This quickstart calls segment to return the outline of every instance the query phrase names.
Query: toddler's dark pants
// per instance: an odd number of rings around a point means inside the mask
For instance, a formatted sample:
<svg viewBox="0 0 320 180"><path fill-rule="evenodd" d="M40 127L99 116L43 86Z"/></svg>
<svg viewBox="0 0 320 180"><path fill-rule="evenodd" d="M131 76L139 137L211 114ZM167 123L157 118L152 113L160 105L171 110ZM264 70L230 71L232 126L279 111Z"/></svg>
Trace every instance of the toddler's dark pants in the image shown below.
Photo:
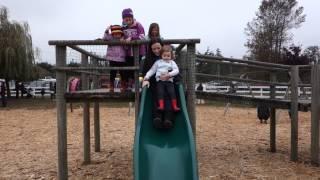
<svg viewBox="0 0 320 180"><path fill-rule="evenodd" d="M158 100L162 99L163 101L165 94L166 92L169 96L171 100L176 99L176 96L174 87L174 83L169 81L158 81L157 84L157 88Z"/></svg>

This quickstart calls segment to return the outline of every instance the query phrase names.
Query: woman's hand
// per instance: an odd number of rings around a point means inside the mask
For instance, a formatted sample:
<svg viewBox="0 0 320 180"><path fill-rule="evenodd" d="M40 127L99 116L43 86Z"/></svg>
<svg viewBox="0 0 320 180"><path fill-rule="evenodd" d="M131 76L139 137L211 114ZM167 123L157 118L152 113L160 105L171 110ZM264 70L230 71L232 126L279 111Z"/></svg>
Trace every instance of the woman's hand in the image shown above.
<svg viewBox="0 0 320 180"><path fill-rule="evenodd" d="M147 86L148 89L150 85L150 83L148 80L144 80L142 84L142 88L143 87Z"/></svg>
<svg viewBox="0 0 320 180"><path fill-rule="evenodd" d="M105 33L109 33L110 28L111 30L111 25L107 27L105 31Z"/></svg>
<svg viewBox="0 0 320 180"><path fill-rule="evenodd" d="M171 78L169 74L167 73L168 74L161 75L160 78L161 81L167 81Z"/></svg>

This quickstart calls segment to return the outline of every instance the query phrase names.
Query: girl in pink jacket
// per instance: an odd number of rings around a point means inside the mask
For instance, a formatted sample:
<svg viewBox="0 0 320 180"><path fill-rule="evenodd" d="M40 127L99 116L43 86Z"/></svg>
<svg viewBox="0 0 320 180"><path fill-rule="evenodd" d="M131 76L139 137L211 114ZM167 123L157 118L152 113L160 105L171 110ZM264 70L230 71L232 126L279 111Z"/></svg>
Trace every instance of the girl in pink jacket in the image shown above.
<svg viewBox="0 0 320 180"><path fill-rule="evenodd" d="M138 22L134 17L132 9L128 8L122 11L123 27L123 29L125 41L129 42L133 40L140 40L144 39L145 35L144 27L143 27L141 23ZM133 48L129 46L127 47L126 48L126 66L134 66L134 59ZM130 88L133 84L134 76L134 71L127 71L125 75L126 75L125 79L127 79L129 83L128 84ZM145 56L146 52L146 48L144 45L140 45L139 50L139 56L140 60L138 61L141 61L142 56Z"/></svg>
<svg viewBox="0 0 320 180"><path fill-rule="evenodd" d="M109 62L110 67L121 67L126 66L125 62L126 54L124 47L120 45L116 45L112 46L108 46L107 51L106 58ZM103 39L106 40L122 40L124 35L124 34L120 25L113 25L106 29ZM118 70L111 70L110 73L110 92L114 92L114 84L116 76ZM121 91L125 91L126 89L126 85L127 83L125 77L125 71L123 70L119 70L119 72L121 79ZM109 30L110 31L112 32L110 34Z"/></svg>

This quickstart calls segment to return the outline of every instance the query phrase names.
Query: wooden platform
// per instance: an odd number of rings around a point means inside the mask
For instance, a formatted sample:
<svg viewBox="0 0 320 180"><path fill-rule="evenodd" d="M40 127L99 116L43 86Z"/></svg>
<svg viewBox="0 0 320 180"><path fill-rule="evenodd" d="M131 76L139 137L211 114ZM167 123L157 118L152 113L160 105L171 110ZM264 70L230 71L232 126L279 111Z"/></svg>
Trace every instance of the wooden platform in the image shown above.
<svg viewBox="0 0 320 180"><path fill-rule="evenodd" d="M210 92L196 91L196 94L197 98L202 99L206 99L216 101L220 101L232 103L237 104L244 104L249 105L256 106L261 103L263 103L278 109L289 109L291 104L290 98L289 100L277 99L272 99L258 98L245 96L241 96L234 94L228 94L216 93ZM311 106L311 100L299 100L298 103L299 111L306 111L310 110Z"/></svg>
<svg viewBox="0 0 320 180"><path fill-rule="evenodd" d="M109 92L109 89L96 89L94 90L88 90L72 92L65 93L65 97L67 102L106 102L111 100L115 101L134 101L135 97L135 93L130 91L121 93L119 92L121 91Z"/></svg>

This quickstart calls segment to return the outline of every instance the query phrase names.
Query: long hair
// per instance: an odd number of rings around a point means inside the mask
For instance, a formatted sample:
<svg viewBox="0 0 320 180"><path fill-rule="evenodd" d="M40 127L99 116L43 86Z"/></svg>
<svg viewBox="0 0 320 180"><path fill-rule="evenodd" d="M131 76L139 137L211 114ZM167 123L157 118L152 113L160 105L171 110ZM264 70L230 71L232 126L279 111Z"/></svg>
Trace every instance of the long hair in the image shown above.
<svg viewBox="0 0 320 180"><path fill-rule="evenodd" d="M160 43L161 46L163 46L163 44L160 38L155 38L157 39L152 39L150 43L148 45L147 51L146 58L144 62L143 69L143 75L147 74L146 73L152 66L157 59L158 59L160 58L156 56L152 51L152 50L151 46L156 43Z"/></svg>
<svg viewBox="0 0 320 180"><path fill-rule="evenodd" d="M156 55L152 52L152 48L151 48L153 44L158 43L160 43L161 46L165 45L163 44L161 39L159 38L153 38L155 39L151 39L151 41L148 45L148 49L147 56L153 57Z"/></svg>
<svg viewBox="0 0 320 180"><path fill-rule="evenodd" d="M158 30L158 33L157 38L160 38L160 28L158 23L151 23L149 27L148 36L150 39L151 37L152 29L155 28L159 29Z"/></svg>

